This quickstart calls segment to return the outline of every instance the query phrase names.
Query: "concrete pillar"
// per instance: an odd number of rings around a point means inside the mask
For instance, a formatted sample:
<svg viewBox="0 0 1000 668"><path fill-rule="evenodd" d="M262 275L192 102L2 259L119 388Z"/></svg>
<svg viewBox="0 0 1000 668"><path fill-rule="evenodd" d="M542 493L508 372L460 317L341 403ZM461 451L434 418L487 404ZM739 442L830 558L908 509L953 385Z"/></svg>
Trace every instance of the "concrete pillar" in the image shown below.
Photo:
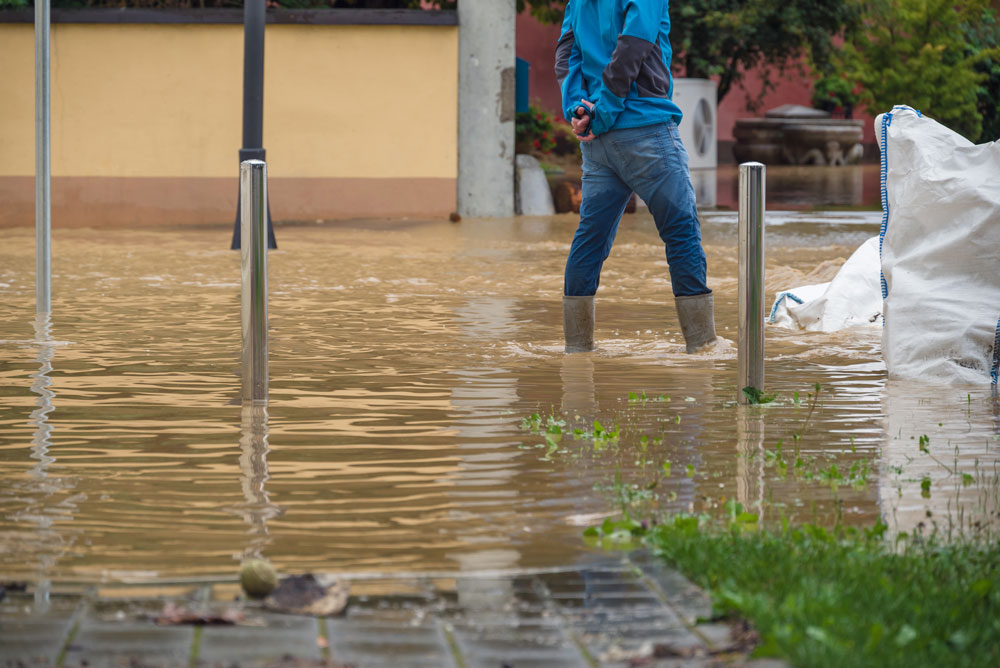
<svg viewBox="0 0 1000 668"><path fill-rule="evenodd" d="M514 214L515 35L516 3L512 0L473 0L458 3L459 27L458 212L466 217L508 217Z"/></svg>

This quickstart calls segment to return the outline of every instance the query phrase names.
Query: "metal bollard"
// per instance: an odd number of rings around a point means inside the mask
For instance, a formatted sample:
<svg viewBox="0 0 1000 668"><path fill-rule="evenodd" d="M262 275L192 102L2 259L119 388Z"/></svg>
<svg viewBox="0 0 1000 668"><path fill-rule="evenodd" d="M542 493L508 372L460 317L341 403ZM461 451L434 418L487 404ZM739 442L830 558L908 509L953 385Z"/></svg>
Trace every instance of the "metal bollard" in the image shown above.
<svg viewBox="0 0 1000 668"><path fill-rule="evenodd" d="M267 195L266 162L258 160L248 160L241 163L240 176L242 255L242 297L241 306L242 328L242 400L266 405L268 396L268 326L267 303L267 231L266 227Z"/></svg>
<svg viewBox="0 0 1000 668"><path fill-rule="evenodd" d="M739 249L739 275L738 384L738 403L750 403L742 390L748 386L764 391L764 251L765 165L757 162L749 162L739 165L739 217L738 221Z"/></svg>
<svg viewBox="0 0 1000 668"><path fill-rule="evenodd" d="M36 193L35 202L36 237L36 314L51 313L51 197L50 93L50 0L36 0L35 5L35 141L36 157L35 180Z"/></svg>

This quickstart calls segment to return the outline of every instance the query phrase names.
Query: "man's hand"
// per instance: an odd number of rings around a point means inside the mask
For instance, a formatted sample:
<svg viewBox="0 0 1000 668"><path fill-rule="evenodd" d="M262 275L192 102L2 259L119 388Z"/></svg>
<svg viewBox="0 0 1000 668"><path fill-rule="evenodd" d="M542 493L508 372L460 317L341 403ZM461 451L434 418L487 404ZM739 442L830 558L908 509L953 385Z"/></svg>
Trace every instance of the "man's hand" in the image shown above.
<svg viewBox="0 0 1000 668"><path fill-rule="evenodd" d="M582 106L578 106L575 111L576 118L572 119L571 123L573 130L577 137L581 142L587 142L592 141L595 137L589 128L592 118L587 112L593 112L594 104L585 99L581 99Z"/></svg>

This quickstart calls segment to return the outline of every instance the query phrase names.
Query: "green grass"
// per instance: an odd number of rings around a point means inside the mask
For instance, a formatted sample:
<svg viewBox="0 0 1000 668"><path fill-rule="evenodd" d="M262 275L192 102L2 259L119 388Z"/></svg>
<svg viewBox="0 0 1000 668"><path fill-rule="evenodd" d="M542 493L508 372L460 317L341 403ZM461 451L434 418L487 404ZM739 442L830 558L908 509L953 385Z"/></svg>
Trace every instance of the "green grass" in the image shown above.
<svg viewBox="0 0 1000 668"><path fill-rule="evenodd" d="M677 517L648 530L633 525L632 536L641 537L663 558L711 593L718 614L742 616L752 621L762 636L757 655L784 657L797 666L1000 666L1000 541L949 543L932 538L902 537L893 544L884 538L884 524L865 531L843 528L831 531L815 526L768 531L756 527L756 517L737 509L727 529L711 529L704 518ZM588 530L592 539L613 529L622 535L622 527L615 525Z"/></svg>

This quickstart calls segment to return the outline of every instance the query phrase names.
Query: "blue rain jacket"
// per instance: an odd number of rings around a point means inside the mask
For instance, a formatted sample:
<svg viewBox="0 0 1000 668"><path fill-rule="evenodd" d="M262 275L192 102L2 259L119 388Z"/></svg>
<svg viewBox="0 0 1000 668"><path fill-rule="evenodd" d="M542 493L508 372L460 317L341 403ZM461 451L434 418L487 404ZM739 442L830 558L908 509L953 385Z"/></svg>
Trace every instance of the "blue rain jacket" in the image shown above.
<svg viewBox="0 0 1000 668"><path fill-rule="evenodd" d="M561 86L563 111L567 120L572 119L583 98L595 104L590 129L596 135L615 129L641 127L671 121L680 122L683 112L672 102L671 49L669 38L670 23L667 0L569 0L556 53L556 74Z"/></svg>

